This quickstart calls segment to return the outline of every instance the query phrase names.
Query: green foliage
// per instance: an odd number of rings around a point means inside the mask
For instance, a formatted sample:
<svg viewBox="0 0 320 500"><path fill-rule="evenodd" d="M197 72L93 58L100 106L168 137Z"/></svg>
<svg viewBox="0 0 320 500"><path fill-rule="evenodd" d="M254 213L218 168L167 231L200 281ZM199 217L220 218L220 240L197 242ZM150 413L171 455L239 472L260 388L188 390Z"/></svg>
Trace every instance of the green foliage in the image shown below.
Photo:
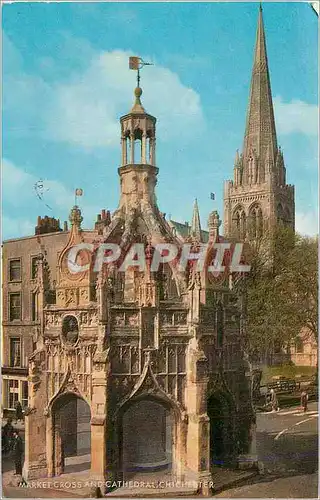
<svg viewBox="0 0 320 500"><path fill-rule="evenodd" d="M247 316L244 329L245 341L248 353L253 359L257 354L261 359L261 354L267 355L277 348L288 346L296 338L303 327L308 327L317 340L318 320L317 304L318 300L318 244L317 239L304 237L295 234L292 230L282 227L278 227L271 233L267 233L258 241L250 243L245 250L247 259L251 265L251 271L246 281L246 304Z"/></svg>
<svg viewBox="0 0 320 500"><path fill-rule="evenodd" d="M293 364L287 364L283 365L277 366L264 367L262 371L262 375L261 384L263 385L274 381L273 377L277 376L281 376L285 377L289 379L294 379L299 376L309 378L311 379L316 373L316 367L304 366L297 366Z"/></svg>

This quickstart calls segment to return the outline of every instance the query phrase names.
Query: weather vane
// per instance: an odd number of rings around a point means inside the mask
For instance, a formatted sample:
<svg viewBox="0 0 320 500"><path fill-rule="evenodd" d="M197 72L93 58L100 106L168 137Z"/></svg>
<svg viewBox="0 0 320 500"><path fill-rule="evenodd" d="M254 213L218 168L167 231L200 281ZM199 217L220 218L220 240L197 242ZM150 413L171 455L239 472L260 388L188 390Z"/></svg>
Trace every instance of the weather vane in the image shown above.
<svg viewBox="0 0 320 500"><path fill-rule="evenodd" d="M132 56L130 57L129 58L129 69L138 71L137 72L137 87L141 86L140 85L140 71L144 66L149 65L153 65L153 63L146 62L142 60L142 58L136 56Z"/></svg>
<svg viewBox="0 0 320 500"><path fill-rule="evenodd" d="M83 189L81 188L76 188L75 191L75 206L77 206L78 197L82 196L83 194Z"/></svg>

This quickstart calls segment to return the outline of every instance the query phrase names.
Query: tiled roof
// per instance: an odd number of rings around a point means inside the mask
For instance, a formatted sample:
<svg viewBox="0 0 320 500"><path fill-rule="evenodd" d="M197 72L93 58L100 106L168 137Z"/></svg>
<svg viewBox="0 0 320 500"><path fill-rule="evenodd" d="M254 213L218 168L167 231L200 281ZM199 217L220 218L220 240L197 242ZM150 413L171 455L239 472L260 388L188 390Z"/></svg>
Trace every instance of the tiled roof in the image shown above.
<svg viewBox="0 0 320 500"><path fill-rule="evenodd" d="M188 237L190 232L191 227L189 224L177 222L178 221L168 220L169 224L174 227L179 235L184 239ZM209 239L209 233L206 231L202 230L201 233L203 243L207 243Z"/></svg>

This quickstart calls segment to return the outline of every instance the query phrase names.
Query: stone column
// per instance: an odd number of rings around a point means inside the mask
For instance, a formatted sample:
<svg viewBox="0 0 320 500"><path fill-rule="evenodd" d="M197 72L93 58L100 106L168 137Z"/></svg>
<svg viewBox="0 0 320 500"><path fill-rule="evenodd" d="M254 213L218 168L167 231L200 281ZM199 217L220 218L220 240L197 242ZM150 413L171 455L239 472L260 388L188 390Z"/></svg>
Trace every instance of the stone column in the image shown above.
<svg viewBox="0 0 320 500"><path fill-rule="evenodd" d="M122 141L122 165L126 165L127 163L127 138L126 136L122 136L121 143Z"/></svg>
<svg viewBox="0 0 320 500"><path fill-rule="evenodd" d="M134 134L131 134L130 137L130 163L133 164L134 164L134 149L135 145Z"/></svg>
<svg viewBox="0 0 320 500"><path fill-rule="evenodd" d="M181 482L185 481L186 452L187 428L187 424L186 419L181 421L175 422L175 426L173 435L172 452L172 475L176 481Z"/></svg>
<svg viewBox="0 0 320 500"><path fill-rule="evenodd" d="M189 344L187 354L187 374L186 403L188 414L187 449L187 467L189 479L198 483L198 491L205 495L210 494L210 483L211 479L210 466L210 434L209 419L206 410L206 399L208 378L207 375L207 360L201 350L197 338L192 338Z"/></svg>
<svg viewBox="0 0 320 500"><path fill-rule="evenodd" d="M91 420L91 476L95 479L101 481L105 481L106 471L106 432L105 420L98 417L93 417Z"/></svg>
<svg viewBox="0 0 320 500"><path fill-rule="evenodd" d="M107 388L108 372L109 368L107 362L108 351L100 351L95 354L93 362L92 387L91 420L91 475L93 479L104 482L106 478L107 459L106 454L107 398Z"/></svg>
<svg viewBox="0 0 320 500"><path fill-rule="evenodd" d="M48 473L46 455L46 420L43 414L38 411L34 411L25 417L25 450L24 473L25 479L37 479L43 477L47 477Z"/></svg>
<svg viewBox="0 0 320 500"><path fill-rule="evenodd" d="M258 459L256 445L256 422L251 422L249 429L249 433L248 452L239 456L238 459L238 465L240 469L250 469L258 467Z"/></svg>
<svg viewBox="0 0 320 500"><path fill-rule="evenodd" d="M54 475L54 456L53 458L54 450L53 441L54 435L53 418L51 413L47 418L46 423L46 451L47 461L48 473L48 477L53 477Z"/></svg>
<svg viewBox="0 0 320 500"><path fill-rule="evenodd" d="M146 163L146 136L145 131L142 135L141 144L141 163L144 164Z"/></svg>

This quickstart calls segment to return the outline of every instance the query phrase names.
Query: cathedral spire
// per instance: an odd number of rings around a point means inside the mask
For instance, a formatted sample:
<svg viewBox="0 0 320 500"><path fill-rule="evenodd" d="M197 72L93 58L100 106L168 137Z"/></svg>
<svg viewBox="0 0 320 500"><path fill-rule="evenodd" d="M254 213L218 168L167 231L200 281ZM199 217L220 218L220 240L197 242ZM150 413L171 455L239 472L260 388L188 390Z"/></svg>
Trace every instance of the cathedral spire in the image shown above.
<svg viewBox="0 0 320 500"><path fill-rule="evenodd" d="M201 240L201 227L199 211L197 200L198 199L195 199L193 209L193 213L191 227L191 236L196 237L200 242Z"/></svg>
<svg viewBox="0 0 320 500"><path fill-rule="evenodd" d="M252 73L250 93L244 142L243 154L245 161L250 157L254 149L261 166L264 162L268 147L270 147L273 158L275 158L277 150L277 141L272 98L265 36L262 7L260 3L256 40L253 69Z"/></svg>

